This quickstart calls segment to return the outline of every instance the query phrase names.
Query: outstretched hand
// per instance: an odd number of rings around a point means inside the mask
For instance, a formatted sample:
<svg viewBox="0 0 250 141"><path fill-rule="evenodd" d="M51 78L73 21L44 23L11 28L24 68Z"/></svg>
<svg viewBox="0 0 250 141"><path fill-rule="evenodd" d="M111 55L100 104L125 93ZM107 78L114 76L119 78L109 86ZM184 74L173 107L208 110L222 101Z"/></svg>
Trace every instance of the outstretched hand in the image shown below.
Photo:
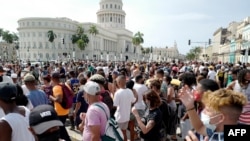
<svg viewBox="0 0 250 141"><path fill-rule="evenodd" d="M189 87L185 85L180 91L179 96L182 102L185 106L187 109L193 108L194 106L194 97L190 89L191 88L187 88Z"/></svg>

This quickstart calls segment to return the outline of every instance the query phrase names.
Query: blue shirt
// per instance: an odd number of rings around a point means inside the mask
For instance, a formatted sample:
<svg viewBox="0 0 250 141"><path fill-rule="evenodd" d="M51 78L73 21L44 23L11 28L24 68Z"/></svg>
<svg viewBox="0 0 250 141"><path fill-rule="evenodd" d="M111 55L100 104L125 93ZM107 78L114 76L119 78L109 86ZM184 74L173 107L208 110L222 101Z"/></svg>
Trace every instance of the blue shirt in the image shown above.
<svg viewBox="0 0 250 141"><path fill-rule="evenodd" d="M46 95L43 91L39 90L31 90L27 95L27 96L31 102L34 108L35 107L39 105L46 104L50 103L49 102L46 96Z"/></svg>

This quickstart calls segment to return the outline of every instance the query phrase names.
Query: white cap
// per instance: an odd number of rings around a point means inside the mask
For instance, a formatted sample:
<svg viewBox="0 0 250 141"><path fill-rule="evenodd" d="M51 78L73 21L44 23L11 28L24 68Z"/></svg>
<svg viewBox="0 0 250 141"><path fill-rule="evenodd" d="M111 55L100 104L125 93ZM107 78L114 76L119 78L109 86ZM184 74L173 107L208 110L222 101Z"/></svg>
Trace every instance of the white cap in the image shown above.
<svg viewBox="0 0 250 141"><path fill-rule="evenodd" d="M88 81L84 86L83 88L84 90L87 94L95 96L99 91L100 93L100 87L98 83L92 81Z"/></svg>
<svg viewBox="0 0 250 141"><path fill-rule="evenodd" d="M11 76L11 78L17 78L17 74L16 73L12 73Z"/></svg>

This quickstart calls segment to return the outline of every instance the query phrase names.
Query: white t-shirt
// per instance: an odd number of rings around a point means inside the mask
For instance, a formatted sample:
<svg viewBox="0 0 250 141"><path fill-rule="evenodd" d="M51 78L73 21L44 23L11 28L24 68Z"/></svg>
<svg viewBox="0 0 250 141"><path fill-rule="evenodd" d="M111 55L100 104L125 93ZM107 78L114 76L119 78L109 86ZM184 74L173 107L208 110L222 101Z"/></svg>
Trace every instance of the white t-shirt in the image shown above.
<svg viewBox="0 0 250 141"><path fill-rule="evenodd" d="M29 92L28 87L27 89L26 85L23 85L21 86L23 91L24 95L27 95Z"/></svg>
<svg viewBox="0 0 250 141"><path fill-rule="evenodd" d="M135 106L136 109L145 110L146 106L143 100L143 97L144 93L149 89L143 84L141 84L135 83L133 89L135 89L138 95L138 99L134 106Z"/></svg>
<svg viewBox="0 0 250 141"><path fill-rule="evenodd" d="M114 97L114 106L118 108L117 109L114 116L115 116L115 118L118 123L121 123L128 122L130 118L131 106L132 103L135 102L136 98L134 96L133 92L129 89L125 88L127 89L118 89L115 94Z"/></svg>
<svg viewBox="0 0 250 141"><path fill-rule="evenodd" d="M13 83L13 81L11 77L7 76L4 75L3 77L3 81L1 82L7 82L5 83L9 82L7 83Z"/></svg>
<svg viewBox="0 0 250 141"><path fill-rule="evenodd" d="M6 121L8 123L12 130L12 137L11 141L35 141L34 137L30 131L29 128L29 124L25 118L25 117L20 114L16 113L10 113L6 115L2 118L0 119Z"/></svg>
<svg viewBox="0 0 250 141"><path fill-rule="evenodd" d="M214 71L209 71L208 74L208 79L215 80L216 80L216 72Z"/></svg>

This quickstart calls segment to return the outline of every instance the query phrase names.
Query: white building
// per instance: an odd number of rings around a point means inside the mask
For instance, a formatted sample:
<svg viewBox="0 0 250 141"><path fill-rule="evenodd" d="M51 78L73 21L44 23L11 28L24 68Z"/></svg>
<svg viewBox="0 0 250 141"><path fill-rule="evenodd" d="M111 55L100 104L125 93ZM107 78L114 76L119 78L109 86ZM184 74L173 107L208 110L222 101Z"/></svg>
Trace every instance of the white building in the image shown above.
<svg viewBox="0 0 250 141"><path fill-rule="evenodd" d="M135 58L140 51L135 49L132 42L133 33L125 28L125 18L126 14L123 9L123 5L122 0L101 0L99 4L100 8L97 12L97 23L82 23L72 20L68 18L43 18L39 17L27 18L22 18L18 20L19 41L20 45L20 58L23 60L39 61L54 60L62 59L68 57L78 59L106 60L125 60L126 57L130 60ZM82 51L75 45L72 44L71 39L72 35L76 33L77 25L82 25L86 32L90 40L88 46ZM88 34L87 32L91 25L96 25L99 32L96 36ZM48 42L47 31L52 30L57 36L53 43ZM65 44L62 44L61 39L64 38ZM67 53L67 57L63 57L63 53Z"/></svg>

